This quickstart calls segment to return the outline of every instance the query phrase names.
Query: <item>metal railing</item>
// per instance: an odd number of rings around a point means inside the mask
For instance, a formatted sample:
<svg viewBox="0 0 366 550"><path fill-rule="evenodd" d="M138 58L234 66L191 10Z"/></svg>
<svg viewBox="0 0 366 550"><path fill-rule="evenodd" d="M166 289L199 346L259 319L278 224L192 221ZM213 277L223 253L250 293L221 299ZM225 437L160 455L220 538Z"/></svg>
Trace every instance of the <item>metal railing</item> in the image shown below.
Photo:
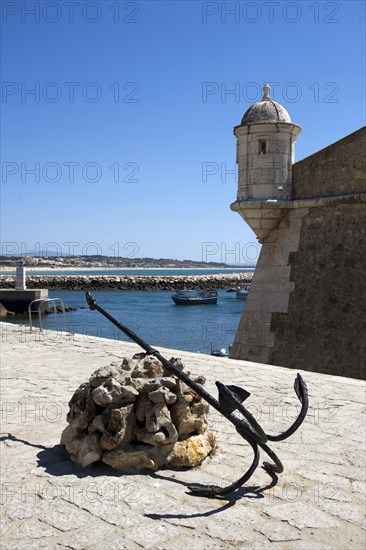
<svg viewBox="0 0 366 550"><path fill-rule="evenodd" d="M32 305L37 302L39 302L38 309L33 310L33 313L36 313L38 310L39 320L39 328L41 333L43 330L42 319L42 315L41 308L42 304L50 302L52 303L55 315L55 321L56 329L57 333L59 329L58 326L57 308L55 302L60 302L64 320L64 330L67 331L67 324L66 313L63 301L59 298L50 298L44 299L40 299L36 299L32 301L29 305L28 310L30 329L31 332L33 328L32 321Z"/></svg>

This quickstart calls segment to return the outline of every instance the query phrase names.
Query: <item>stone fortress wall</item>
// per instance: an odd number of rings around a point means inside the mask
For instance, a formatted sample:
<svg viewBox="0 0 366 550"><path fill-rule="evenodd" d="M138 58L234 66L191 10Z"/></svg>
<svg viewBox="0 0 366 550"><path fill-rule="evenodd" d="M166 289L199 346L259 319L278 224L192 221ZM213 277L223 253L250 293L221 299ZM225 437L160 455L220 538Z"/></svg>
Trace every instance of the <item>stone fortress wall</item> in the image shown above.
<svg viewBox="0 0 366 550"><path fill-rule="evenodd" d="M366 189L366 159L365 155L366 149L366 127L363 127L333 144L310 156L294 164L292 168L292 187L293 199L297 199L332 196L357 193L364 193Z"/></svg>
<svg viewBox="0 0 366 550"><path fill-rule="evenodd" d="M251 290L232 350L233 357L288 367L357 378L365 378L366 352L366 301L365 284L366 262L366 211L365 204L366 190L365 151L366 129L362 128L328 147L293 165L292 186L292 200L275 229L264 239Z"/></svg>

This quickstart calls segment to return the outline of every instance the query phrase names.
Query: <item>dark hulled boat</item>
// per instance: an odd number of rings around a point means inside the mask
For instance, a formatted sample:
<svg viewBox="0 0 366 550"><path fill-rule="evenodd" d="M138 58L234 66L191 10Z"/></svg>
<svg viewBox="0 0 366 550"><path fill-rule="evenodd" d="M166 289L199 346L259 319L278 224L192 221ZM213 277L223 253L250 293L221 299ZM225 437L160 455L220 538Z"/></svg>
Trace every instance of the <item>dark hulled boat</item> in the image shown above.
<svg viewBox="0 0 366 550"><path fill-rule="evenodd" d="M182 290L177 292L171 296L173 300L176 305L200 305L217 304L218 294L216 290L196 290L198 291L190 290Z"/></svg>

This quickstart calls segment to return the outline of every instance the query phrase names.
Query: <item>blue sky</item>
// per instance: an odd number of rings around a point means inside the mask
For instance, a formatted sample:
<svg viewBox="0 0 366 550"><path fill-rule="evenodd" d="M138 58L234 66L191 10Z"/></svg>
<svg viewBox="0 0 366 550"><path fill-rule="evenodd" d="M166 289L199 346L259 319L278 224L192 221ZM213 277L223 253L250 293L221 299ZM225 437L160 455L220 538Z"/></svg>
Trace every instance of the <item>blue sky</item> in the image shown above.
<svg viewBox="0 0 366 550"><path fill-rule="evenodd" d="M143 257L165 257L239 263L256 260L259 250L254 234L228 206L236 198L234 125L238 125L245 110L261 96L261 87L265 81L273 83L271 96L288 110L293 121L303 127L296 149L297 161L336 141L364 125L365 89L365 40L364 1L315 2L256 1L230 2L81 1L61 2L2 1L2 181L2 254L56 251Z"/></svg>

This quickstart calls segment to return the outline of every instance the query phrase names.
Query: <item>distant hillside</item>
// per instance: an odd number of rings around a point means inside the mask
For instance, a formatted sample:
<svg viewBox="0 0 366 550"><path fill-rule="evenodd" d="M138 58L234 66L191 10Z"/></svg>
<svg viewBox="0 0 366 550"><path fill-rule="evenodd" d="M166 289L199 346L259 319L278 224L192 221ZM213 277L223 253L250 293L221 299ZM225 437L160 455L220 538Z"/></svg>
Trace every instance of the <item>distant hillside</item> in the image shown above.
<svg viewBox="0 0 366 550"><path fill-rule="evenodd" d="M0 256L0 266L17 266L22 259L25 266L46 266L69 267L115 267L122 268L126 267L131 268L225 268L233 267L224 263L214 262L207 262L191 260L183 260L160 258L117 258L113 256L94 255L82 256L52 257L49 256L45 257L34 256L18 257ZM253 267L251 266L239 265L235 267Z"/></svg>

